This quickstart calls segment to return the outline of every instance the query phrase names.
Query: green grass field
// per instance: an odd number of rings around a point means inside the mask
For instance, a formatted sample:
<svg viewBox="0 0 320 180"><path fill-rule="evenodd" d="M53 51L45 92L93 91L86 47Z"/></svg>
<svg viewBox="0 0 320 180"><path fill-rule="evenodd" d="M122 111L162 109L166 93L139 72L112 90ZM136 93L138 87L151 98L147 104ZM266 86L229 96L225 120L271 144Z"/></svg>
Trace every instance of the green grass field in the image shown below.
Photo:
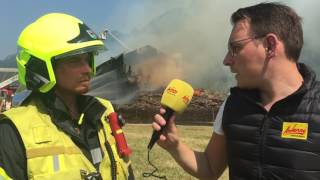
<svg viewBox="0 0 320 180"><path fill-rule="evenodd" d="M150 137L152 133L151 124L126 124L124 127L125 134L130 147L133 151L131 158L133 166L136 179L148 179L152 180L158 178L144 178L142 175L143 172L150 172L154 169L147 163L147 144L149 143ZM178 165L171 157L168 153L157 145L155 145L151 152L151 161L154 165L158 167L159 171L157 174L166 176L168 180L191 180L198 179L189 175L181 168ZM180 137L182 137L184 142L194 149L200 151L204 150L211 136L212 132L212 126L182 126L180 125L178 126ZM228 180L227 172L225 172L219 180Z"/></svg>

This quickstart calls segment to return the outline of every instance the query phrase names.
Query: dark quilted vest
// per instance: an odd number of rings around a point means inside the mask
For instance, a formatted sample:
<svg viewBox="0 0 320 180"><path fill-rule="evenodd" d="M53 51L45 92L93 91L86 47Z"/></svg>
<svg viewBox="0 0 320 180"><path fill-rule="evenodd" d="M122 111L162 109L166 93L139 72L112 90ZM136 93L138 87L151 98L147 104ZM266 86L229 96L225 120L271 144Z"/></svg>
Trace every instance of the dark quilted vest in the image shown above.
<svg viewBox="0 0 320 180"><path fill-rule="evenodd" d="M261 105L258 91L251 90L242 90L238 88L231 88L231 94L226 103L223 116L223 127L227 141L227 148L229 171L229 176L231 180L320 180L320 86L319 82L315 81L315 74L302 64L299 64L299 69L304 78L304 83L298 91L274 104L268 113ZM284 122L299 122L308 124L307 140L282 138L281 135Z"/></svg>

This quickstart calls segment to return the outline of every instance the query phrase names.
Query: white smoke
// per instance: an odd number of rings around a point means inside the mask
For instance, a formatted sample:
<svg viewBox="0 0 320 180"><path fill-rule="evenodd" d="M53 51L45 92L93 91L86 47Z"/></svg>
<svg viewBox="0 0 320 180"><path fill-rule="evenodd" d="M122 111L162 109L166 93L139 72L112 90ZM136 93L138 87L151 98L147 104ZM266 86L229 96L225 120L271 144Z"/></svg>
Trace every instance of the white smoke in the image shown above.
<svg viewBox="0 0 320 180"><path fill-rule="evenodd" d="M194 86L219 90L225 90L233 84L233 78L228 68L224 66L222 62L227 50L227 41L232 27L230 23L230 15L239 8L249 6L263 1L244 0L240 1L228 0L205 0L197 1L193 0L175 1L164 1L151 0L147 1L140 1L141 3L131 9L128 7L127 11L122 19L114 20L114 24L121 20L120 26L127 27L129 35L124 41L131 47L137 48L148 44L157 48L166 53L173 54L181 54L184 63L189 64L185 70L187 74L184 78ZM308 64L315 64L313 57L318 57L319 53L318 49L320 41L316 40L318 36L318 28L320 25L318 21L320 14L317 9L320 5L320 1L312 0L302 1L296 0L292 1L280 1L296 9L298 13L304 20L305 45L301 59Z"/></svg>

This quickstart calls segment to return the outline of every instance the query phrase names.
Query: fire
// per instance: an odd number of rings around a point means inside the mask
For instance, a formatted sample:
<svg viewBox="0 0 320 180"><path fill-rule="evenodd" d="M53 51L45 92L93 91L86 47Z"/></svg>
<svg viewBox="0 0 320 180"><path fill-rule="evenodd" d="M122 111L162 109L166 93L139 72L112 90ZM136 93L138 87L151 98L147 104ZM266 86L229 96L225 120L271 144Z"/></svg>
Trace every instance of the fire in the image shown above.
<svg viewBox="0 0 320 180"><path fill-rule="evenodd" d="M194 96L203 96L205 91L203 88L197 88L199 89L195 89L194 92Z"/></svg>

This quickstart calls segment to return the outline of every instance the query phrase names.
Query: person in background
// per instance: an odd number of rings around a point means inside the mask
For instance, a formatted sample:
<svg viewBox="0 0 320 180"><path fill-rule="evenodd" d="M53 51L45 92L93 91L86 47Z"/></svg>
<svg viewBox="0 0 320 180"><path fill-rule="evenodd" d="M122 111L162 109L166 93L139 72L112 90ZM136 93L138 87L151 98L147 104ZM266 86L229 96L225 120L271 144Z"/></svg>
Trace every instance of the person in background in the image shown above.
<svg viewBox="0 0 320 180"><path fill-rule="evenodd" d="M277 3L261 3L249 7L241 8L232 14L231 21L233 25L228 44L228 51L223 62L235 76L238 85L230 89L230 94L217 116L212 136L204 152L198 152L191 149L180 140L173 116L167 123L163 117L164 109L160 109L160 113L155 116L152 126L154 130L160 130L161 126L168 124L158 143L161 147L168 151L185 171L200 179L218 179L227 167L229 167L229 179L234 180L273 180L277 179L304 180L313 180L320 179L320 138L319 134L320 124L320 85L314 72L306 65L298 62L303 43L303 34L301 19L293 9L283 4Z"/></svg>
<svg viewBox="0 0 320 180"><path fill-rule="evenodd" d="M122 156L117 149L114 135L111 131L107 116L115 110L108 100L85 95L90 89L90 80L95 73L95 62L94 58L98 51L105 49L104 44L89 27L76 17L61 13L50 13L41 17L26 27L19 36L18 43L18 53L16 57L18 66L20 83L31 90L31 94L18 106L7 111L0 115L0 177L16 179L109 179L115 180L134 179L130 163L129 156Z"/></svg>

